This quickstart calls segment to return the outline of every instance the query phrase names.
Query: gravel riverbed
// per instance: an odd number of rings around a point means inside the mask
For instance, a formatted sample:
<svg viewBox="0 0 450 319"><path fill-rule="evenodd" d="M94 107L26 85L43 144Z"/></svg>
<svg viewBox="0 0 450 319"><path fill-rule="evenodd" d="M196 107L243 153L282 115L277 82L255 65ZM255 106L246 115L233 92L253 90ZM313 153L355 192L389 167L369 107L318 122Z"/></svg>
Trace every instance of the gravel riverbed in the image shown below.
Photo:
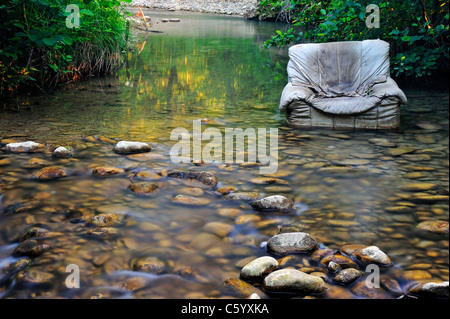
<svg viewBox="0 0 450 319"><path fill-rule="evenodd" d="M190 0L134 0L131 4L133 6L139 6L151 8L170 10L179 10L199 12L212 13L224 14L242 16L253 16L259 0L198 0L194 1Z"/></svg>

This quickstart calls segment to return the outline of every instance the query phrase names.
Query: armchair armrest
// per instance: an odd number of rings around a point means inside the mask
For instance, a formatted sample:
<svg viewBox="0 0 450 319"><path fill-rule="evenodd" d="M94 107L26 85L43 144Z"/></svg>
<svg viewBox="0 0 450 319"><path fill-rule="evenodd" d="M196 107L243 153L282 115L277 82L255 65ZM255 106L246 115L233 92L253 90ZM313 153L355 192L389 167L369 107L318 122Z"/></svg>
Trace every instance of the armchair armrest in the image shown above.
<svg viewBox="0 0 450 319"><path fill-rule="evenodd" d="M280 101L279 109L281 112L285 112L287 107L291 102L298 101L310 102L310 101L315 95L313 91L309 87L303 86L299 86L293 85L290 81L283 90Z"/></svg>
<svg viewBox="0 0 450 319"><path fill-rule="evenodd" d="M386 81L381 83L375 83L370 89L371 92L368 95L377 97L381 99L394 96L398 98L400 102L401 103L406 104L407 100L406 96L403 91L399 88L397 84L392 78L388 77L387 77Z"/></svg>

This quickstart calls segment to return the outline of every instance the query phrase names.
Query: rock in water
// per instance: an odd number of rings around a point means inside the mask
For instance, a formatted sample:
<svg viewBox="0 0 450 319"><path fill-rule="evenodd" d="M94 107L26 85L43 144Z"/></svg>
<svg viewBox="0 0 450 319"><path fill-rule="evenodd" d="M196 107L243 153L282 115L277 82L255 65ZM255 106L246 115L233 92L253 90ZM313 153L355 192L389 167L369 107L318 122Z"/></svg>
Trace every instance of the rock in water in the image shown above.
<svg viewBox="0 0 450 319"><path fill-rule="evenodd" d="M294 210L294 205L290 200L283 196L277 195L267 197L254 201L250 204L253 209L260 211L276 211L280 212L289 213Z"/></svg>
<svg viewBox="0 0 450 319"><path fill-rule="evenodd" d="M355 251L354 255L361 261L367 264L375 263L376 264L383 266L391 266L392 262L388 256L376 246L368 246L370 247L363 248L359 250Z"/></svg>
<svg viewBox="0 0 450 319"><path fill-rule="evenodd" d="M17 257L24 256L33 257L31 258L36 257L47 251L51 248L51 246L47 244L41 243L34 239L27 239L20 244L16 247L13 253L13 256Z"/></svg>
<svg viewBox="0 0 450 319"><path fill-rule="evenodd" d="M117 216L113 214L108 213L106 214L99 214L92 217L88 220L88 224L91 225L99 227L108 227L116 225L120 223L120 220Z"/></svg>
<svg viewBox="0 0 450 319"><path fill-rule="evenodd" d="M256 259L252 261L242 268L240 275L242 279L249 280L256 280L260 279L273 270L278 266L277 260L272 257L268 256L264 256Z"/></svg>
<svg viewBox="0 0 450 319"><path fill-rule="evenodd" d="M448 221L438 220L430 220L419 223L416 228L420 231L424 232L428 232L444 236L449 234L449 223Z"/></svg>
<svg viewBox="0 0 450 319"><path fill-rule="evenodd" d="M206 171L186 171L172 170L174 171L169 171L167 175L168 177L180 179L185 180L189 180L199 182L205 185L213 188L217 185L218 181L216 177L211 173Z"/></svg>
<svg viewBox="0 0 450 319"><path fill-rule="evenodd" d="M53 166L51 167L46 167L41 169L33 174L33 177L37 178L41 180L47 180L65 177L68 175L66 171L63 168L59 167Z"/></svg>
<svg viewBox="0 0 450 319"><path fill-rule="evenodd" d="M319 293L323 292L326 288L323 279L317 276L312 276L298 270L292 269L282 269L273 272L266 277L263 284L265 289L275 292L295 292L305 294L315 293Z"/></svg>
<svg viewBox="0 0 450 319"><path fill-rule="evenodd" d="M109 167L97 167L92 170L93 175L100 177L108 176L117 174L124 173L124 169L113 167L111 167L107 166Z"/></svg>
<svg viewBox="0 0 450 319"><path fill-rule="evenodd" d="M119 154L132 154L139 153L150 152L152 148L149 144L141 142L121 141L114 146L114 151Z"/></svg>
<svg viewBox="0 0 450 319"><path fill-rule="evenodd" d="M259 194L254 192L235 192L237 193L232 192L222 197L222 199L228 200L243 201L249 201L256 200L259 196Z"/></svg>
<svg viewBox="0 0 450 319"><path fill-rule="evenodd" d="M158 189L158 185L149 183L141 182L143 183L133 183L128 186L128 190L129 189L135 193L141 195L146 195L151 193L157 190Z"/></svg>
<svg viewBox="0 0 450 319"><path fill-rule="evenodd" d="M414 286L408 290L408 294L410 294L424 297L443 298L449 298L449 281L445 281L447 282L430 282L419 284Z"/></svg>
<svg viewBox="0 0 450 319"><path fill-rule="evenodd" d="M59 147L58 147L53 151L52 156L56 158L68 158L72 156L73 155L71 150L68 148L61 146Z"/></svg>
<svg viewBox="0 0 450 319"><path fill-rule="evenodd" d="M348 285L350 284L362 276L362 273L358 270L354 268L348 268L343 270L333 278L334 281L341 284Z"/></svg>
<svg viewBox="0 0 450 319"><path fill-rule="evenodd" d="M307 253L311 252L316 249L318 245L316 241L312 236L307 233L299 232L293 232L291 233L284 233L276 235L270 239L267 243L267 248L269 252L282 255L292 253Z"/></svg>
<svg viewBox="0 0 450 319"><path fill-rule="evenodd" d="M166 270L166 266L164 262L160 259L156 257L150 256L148 257L139 258L131 260L131 266L133 270L138 271L149 273L158 274L164 273Z"/></svg>
<svg viewBox="0 0 450 319"><path fill-rule="evenodd" d="M4 148L6 152L19 153L25 153L34 152L38 151L44 147L43 145L32 141L25 141L27 142L11 143L6 144L5 148Z"/></svg>

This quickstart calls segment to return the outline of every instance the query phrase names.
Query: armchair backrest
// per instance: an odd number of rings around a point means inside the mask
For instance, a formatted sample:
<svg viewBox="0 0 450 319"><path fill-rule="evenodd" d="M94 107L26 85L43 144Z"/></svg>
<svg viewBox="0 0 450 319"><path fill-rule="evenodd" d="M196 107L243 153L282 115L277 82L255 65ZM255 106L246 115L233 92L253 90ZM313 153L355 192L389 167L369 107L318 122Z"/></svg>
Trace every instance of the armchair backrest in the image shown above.
<svg viewBox="0 0 450 319"><path fill-rule="evenodd" d="M306 86L320 93L325 96L350 96L356 93L363 95L369 89L372 84L385 82L389 75L389 44L381 40L366 40L362 41L356 41L300 44L290 47L289 52L290 60L287 68L289 80L293 85L302 86Z"/></svg>

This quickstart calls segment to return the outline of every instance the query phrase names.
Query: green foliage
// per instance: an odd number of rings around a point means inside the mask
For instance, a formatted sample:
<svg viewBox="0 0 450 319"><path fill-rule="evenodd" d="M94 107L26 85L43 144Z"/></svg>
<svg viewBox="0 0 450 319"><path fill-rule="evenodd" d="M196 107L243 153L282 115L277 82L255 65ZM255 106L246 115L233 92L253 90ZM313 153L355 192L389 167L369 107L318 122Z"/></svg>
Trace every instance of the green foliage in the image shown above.
<svg viewBox="0 0 450 319"><path fill-rule="evenodd" d="M374 0L367 3L351 1L337 0L314 1L302 0L279 0L271 1L265 0L260 2L260 7L281 19L292 23L292 27L286 32L280 31L265 43L266 47L276 46L280 47L285 46L293 42L307 42L358 41L366 39L382 39L389 42L391 46L391 72L396 76L410 76L419 77L432 74L436 71L448 70L449 50L449 25L448 2L443 0L422 0L402 1L396 0L388 1ZM367 28L366 19L369 15L365 10L368 3L378 4L380 11L380 28Z"/></svg>
<svg viewBox="0 0 450 319"><path fill-rule="evenodd" d="M66 82L75 80L90 74L114 71L121 62L121 52L127 49L128 27L119 1L94 0L29 0L4 0L0 6L0 95L7 95L15 92L20 88L31 83L40 88L55 86L62 81ZM72 12L66 12L66 7L70 4L78 5L80 16L80 28L70 28L66 27L66 20Z"/></svg>

